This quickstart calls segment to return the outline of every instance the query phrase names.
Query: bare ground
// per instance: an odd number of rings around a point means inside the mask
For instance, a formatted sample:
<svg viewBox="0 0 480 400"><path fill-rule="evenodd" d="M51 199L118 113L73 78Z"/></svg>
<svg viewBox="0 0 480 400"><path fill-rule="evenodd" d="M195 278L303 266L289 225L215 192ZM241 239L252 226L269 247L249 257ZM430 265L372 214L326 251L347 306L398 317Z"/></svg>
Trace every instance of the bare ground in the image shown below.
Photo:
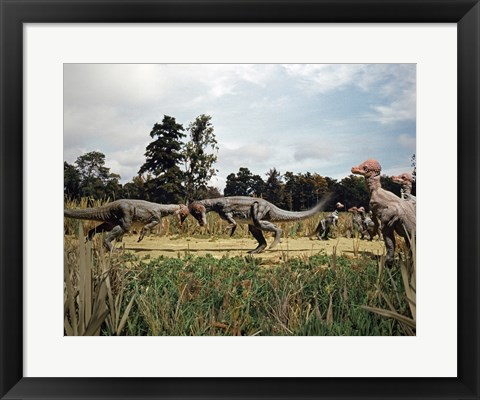
<svg viewBox="0 0 480 400"><path fill-rule="evenodd" d="M145 237L142 242L137 242L138 235L125 235L122 243L117 243L116 246L124 246L126 251L131 251L140 257L147 256L151 258L156 258L161 255L169 257L177 257L189 254L200 256L208 254L218 258L225 256L247 256L249 251L258 246L254 238L234 238L212 237L207 238L175 236L153 236ZM331 255L336 249L336 254L351 258L358 254L366 253L370 255L382 255L384 251L384 242L378 240L368 241L341 237L337 239L331 239L327 241L313 240L307 237L298 238L283 238L281 243L273 250L266 249L263 253L254 256L270 261L277 261L295 256L310 256L323 251ZM268 246L272 243L273 237L267 237Z"/></svg>

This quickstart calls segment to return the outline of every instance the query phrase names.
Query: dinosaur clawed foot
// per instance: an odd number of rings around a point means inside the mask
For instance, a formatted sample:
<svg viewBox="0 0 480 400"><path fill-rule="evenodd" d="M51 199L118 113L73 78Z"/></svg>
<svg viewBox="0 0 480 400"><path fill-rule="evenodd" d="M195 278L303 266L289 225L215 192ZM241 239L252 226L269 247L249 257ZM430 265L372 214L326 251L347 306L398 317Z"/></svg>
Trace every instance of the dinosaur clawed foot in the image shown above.
<svg viewBox="0 0 480 400"><path fill-rule="evenodd" d="M262 244L260 245L256 248L247 252L250 254L258 254L262 252L266 247L266 244Z"/></svg>

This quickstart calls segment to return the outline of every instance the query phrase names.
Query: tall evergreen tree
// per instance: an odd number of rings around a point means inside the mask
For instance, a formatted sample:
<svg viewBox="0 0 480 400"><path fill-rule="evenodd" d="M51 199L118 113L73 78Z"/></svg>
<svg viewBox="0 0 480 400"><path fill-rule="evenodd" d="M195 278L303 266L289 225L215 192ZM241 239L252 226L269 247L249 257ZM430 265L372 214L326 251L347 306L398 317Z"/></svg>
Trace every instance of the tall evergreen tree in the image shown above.
<svg viewBox="0 0 480 400"><path fill-rule="evenodd" d="M185 137L183 125L177 123L174 117L165 115L161 124L156 123L151 130L150 135L154 140L147 146L145 155L146 160L139 170L139 175L146 173L152 174L152 179L148 181L145 195L152 201L163 203L172 203L181 202L183 190L182 185L184 174L181 168L184 158L182 151L183 144L181 139Z"/></svg>
<svg viewBox="0 0 480 400"><path fill-rule="evenodd" d="M266 173L267 178L265 184L265 199L280 207L284 207L283 200L283 189L284 185L281 179L281 174L274 168L270 169L268 173Z"/></svg>

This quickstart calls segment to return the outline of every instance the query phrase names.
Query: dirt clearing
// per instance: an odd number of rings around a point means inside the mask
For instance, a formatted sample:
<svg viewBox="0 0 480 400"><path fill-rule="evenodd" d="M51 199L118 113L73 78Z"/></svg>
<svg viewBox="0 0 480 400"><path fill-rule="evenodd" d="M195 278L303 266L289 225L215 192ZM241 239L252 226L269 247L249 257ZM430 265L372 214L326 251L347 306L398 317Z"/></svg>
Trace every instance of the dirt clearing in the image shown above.
<svg viewBox="0 0 480 400"><path fill-rule="evenodd" d="M124 249L133 252L140 257L147 256L151 258L156 258L161 255L169 257L181 257L187 254L201 256L209 254L217 258L225 256L247 256L249 250L256 248L257 242L252 238L230 238L214 237L208 238L165 236L160 237L156 236L145 237L141 242L137 243L138 235L126 235L123 240ZM382 255L384 251L384 241L373 240L373 241L350 239L341 237L337 239L331 239L327 241L312 240L308 238L284 238L276 248L272 250L267 249L261 254L252 256L267 259L278 260L295 256L311 256L323 251L331 255L336 248L336 255L352 258L357 254ZM272 238L267 238L267 243L271 244Z"/></svg>

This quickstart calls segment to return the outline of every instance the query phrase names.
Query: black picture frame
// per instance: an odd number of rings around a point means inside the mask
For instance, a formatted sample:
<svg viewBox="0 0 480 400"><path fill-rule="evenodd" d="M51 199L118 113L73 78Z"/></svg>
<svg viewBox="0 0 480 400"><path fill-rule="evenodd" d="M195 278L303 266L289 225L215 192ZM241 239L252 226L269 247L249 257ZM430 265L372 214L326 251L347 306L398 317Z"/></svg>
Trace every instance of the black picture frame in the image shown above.
<svg viewBox="0 0 480 400"><path fill-rule="evenodd" d="M128 399L217 399L300 399L304 398L339 399L381 398L410 399L479 399L479 291L479 207L480 43L480 0L276 0L99 0L95 1L73 0L0 0L1 30L0 57L1 68L0 149L0 366L0 397L6 399L101 399L105 398ZM267 378L107 378L27 378L23 376L23 222L23 23L64 23L227 22L310 23L314 22L423 23L456 23L458 35L458 223L458 328L458 378ZM448 168L448 161L438 169Z"/></svg>

